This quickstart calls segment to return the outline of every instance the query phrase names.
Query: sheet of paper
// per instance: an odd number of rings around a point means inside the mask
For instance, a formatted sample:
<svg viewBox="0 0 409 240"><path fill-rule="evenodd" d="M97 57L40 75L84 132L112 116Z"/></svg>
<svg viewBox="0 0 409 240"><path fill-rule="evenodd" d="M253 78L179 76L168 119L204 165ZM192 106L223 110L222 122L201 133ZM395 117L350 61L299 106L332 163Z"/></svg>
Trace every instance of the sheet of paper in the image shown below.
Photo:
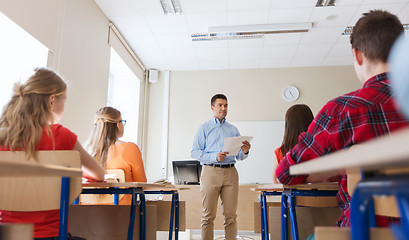
<svg viewBox="0 0 409 240"><path fill-rule="evenodd" d="M230 152L226 155L231 155L236 156L238 153L240 149L243 144L242 143L243 141L247 141L249 142L251 141L253 137L249 136L239 136L237 137L233 137L225 138L224 140L224 144L222 150L222 152Z"/></svg>

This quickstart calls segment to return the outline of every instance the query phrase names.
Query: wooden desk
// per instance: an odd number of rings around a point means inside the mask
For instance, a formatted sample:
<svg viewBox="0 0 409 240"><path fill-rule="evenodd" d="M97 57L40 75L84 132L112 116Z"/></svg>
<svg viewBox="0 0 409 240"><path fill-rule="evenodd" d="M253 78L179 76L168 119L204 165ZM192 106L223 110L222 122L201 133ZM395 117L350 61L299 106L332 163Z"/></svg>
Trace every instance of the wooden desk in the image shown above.
<svg viewBox="0 0 409 240"><path fill-rule="evenodd" d="M339 188L338 183L333 182L329 182L327 183L310 183L304 184L290 185L276 184L260 185L255 188L250 189L256 191L282 191L285 189L309 190L339 190Z"/></svg>
<svg viewBox="0 0 409 240"><path fill-rule="evenodd" d="M357 147L338 151L322 157L296 165L290 167L290 175L301 175L319 173L330 173L335 172L344 174L347 169L359 168L364 171L378 170L386 168L394 168L409 167L409 148L407 145L409 142L409 129L395 132L393 134L362 143Z"/></svg>
<svg viewBox="0 0 409 240"><path fill-rule="evenodd" d="M140 239L144 240L146 235L145 230L145 194L171 194L172 198L171 215L169 229L169 239L172 239L173 228L175 231L175 239L178 240L179 222L179 202L178 191L183 188L178 188L172 185L165 184L132 182L117 183L97 182L90 182L88 183L83 183L83 190L82 194L132 194L132 200L130 208L130 219L128 229L128 240L132 240L133 236L137 197L139 194L140 208ZM175 223L174 228L172 223ZM187 187L182 189L188 189Z"/></svg>
<svg viewBox="0 0 409 240"><path fill-rule="evenodd" d="M361 144L357 147L340 151L309 161L299 164L290 167L290 175L301 175L317 173L328 173L335 172L344 173L349 169L361 169L364 173L373 172L377 172L392 168L394 169L405 168L409 166L409 148L407 145L409 142L409 129L406 129L392 133L391 135L381 137ZM409 212L406 210L409 205L409 173L405 173L391 176L387 175L366 178L358 183L351 200L351 236L353 240L364 240L369 239L369 223L368 216L370 207L373 202L373 195L387 195L396 197L401 211L402 222L401 226L397 231L404 236L409 236Z"/></svg>
<svg viewBox="0 0 409 240"><path fill-rule="evenodd" d="M263 240L269 240L267 201L266 195L270 195L281 196L281 213L282 239L287 240L288 238L287 231L288 233L288 226L287 221L288 211L290 216L292 235L294 240L299 240L297 221L295 207L296 207L295 200L295 196L303 196L314 197L325 196L323 197L331 196L335 196L339 188L337 183L325 183L321 184L304 184L287 186L280 184L263 185L253 189L252 190L261 192L260 198L261 234Z"/></svg>

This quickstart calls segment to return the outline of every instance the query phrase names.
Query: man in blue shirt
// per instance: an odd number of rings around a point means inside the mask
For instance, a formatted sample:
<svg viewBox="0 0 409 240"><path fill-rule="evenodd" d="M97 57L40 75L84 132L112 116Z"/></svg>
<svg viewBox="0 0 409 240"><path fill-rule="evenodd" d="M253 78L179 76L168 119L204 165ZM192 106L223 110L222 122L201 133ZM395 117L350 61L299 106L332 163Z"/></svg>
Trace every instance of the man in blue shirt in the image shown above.
<svg viewBox="0 0 409 240"><path fill-rule="evenodd" d="M237 160L244 160L248 155L251 144L247 141L242 142L241 151L235 156L231 155L227 152L221 152L225 138L230 137L240 136L238 129L234 126L226 121L228 105L226 96L222 94L217 94L211 98L211 108L214 117L200 126L195 136L191 152L192 158L199 160L203 166L200 181L200 189L202 197L202 209L201 232L202 240L209 240L213 239L213 222L216 216L218 197L220 196L223 208L223 214L225 218L224 226L225 228L225 240L231 240L236 239L237 231L236 213L238 202L238 174L234 165Z"/></svg>

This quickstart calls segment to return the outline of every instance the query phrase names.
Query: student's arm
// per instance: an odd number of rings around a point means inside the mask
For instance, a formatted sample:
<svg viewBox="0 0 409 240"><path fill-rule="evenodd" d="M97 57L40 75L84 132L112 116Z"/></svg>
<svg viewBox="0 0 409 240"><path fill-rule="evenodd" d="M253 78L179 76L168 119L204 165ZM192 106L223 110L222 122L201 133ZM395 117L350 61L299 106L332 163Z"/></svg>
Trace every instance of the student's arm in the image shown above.
<svg viewBox="0 0 409 240"><path fill-rule="evenodd" d="M78 151L80 154L82 168L83 172L83 176L89 178L101 181L105 179L104 178L105 171L96 161L93 157L88 154L78 141L77 141L73 149L74 150Z"/></svg>
<svg viewBox="0 0 409 240"><path fill-rule="evenodd" d="M147 182L147 178L145 172L141 153L137 145L133 143L131 143L126 149L126 151L124 155L125 161L127 161L131 169L133 180L136 182Z"/></svg>
<svg viewBox="0 0 409 240"><path fill-rule="evenodd" d="M274 154L274 158L275 158L273 161L273 168L272 179L274 184L278 184L279 182L276 176L276 170L278 163L276 154Z"/></svg>

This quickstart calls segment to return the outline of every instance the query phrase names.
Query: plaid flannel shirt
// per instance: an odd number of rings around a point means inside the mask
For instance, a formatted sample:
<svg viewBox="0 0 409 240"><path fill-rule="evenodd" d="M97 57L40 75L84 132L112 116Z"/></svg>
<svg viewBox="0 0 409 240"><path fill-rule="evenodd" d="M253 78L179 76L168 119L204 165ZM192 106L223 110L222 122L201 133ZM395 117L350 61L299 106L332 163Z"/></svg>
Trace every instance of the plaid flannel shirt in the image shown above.
<svg viewBox="0 0 409 240"><path fill-rule="evenodd" d="M373 77L366 81L363 88L336 98L328 102L317 115L309 127L307 132L300 134L299 139L299 143L291 150L286 155L281 161L276 171L277 178L284 184L288 185L297 184L305 182L307 176L291 176L289 173L290 166L310 160L351 146L389 133L403 127L408 126L408 121L397 110L391 92L387 74L383 73ZM347 176L338 176L338 180L340 187L337 197L338 202L342 213L337 225L342 227L350 225L350 196L347 190ZM380 220L378 224L383 225L384 220Z"/></svg>

